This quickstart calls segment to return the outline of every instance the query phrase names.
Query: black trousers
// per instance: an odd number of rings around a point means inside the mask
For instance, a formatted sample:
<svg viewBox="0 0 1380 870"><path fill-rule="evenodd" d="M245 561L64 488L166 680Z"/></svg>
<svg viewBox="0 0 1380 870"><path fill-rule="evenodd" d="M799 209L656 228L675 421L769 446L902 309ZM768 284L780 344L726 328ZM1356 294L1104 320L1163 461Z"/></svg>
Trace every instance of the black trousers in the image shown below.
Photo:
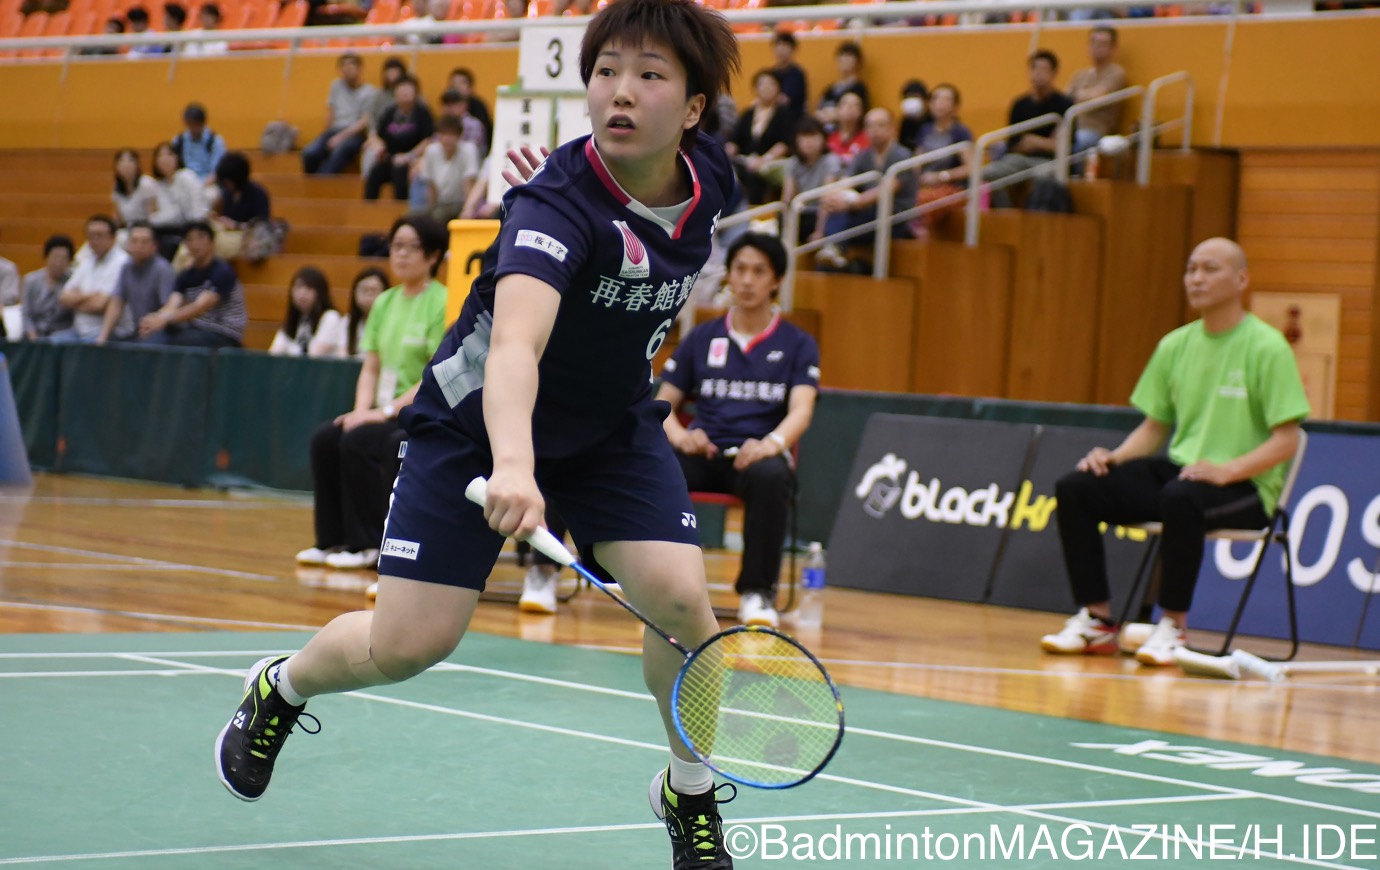
<svg viewBox="0 0 1380 870"><path fill-rule="evenodd" d="M784 455L757 461L740 472L733 467L733 457L712 457L677 454L690 491L731 493L744 501L743 556L735 588L739 594L756 591L772 598L779 579L787 530L792 493L795 482L794 473Z"/></svg>
<svg viewBox="0 0 1380 870"><path fill-rule="evenodd" d="M1102 478L1086 472L1074 472L1060 479L1056 485L1058 531L1075 599L1080 606L1107 601L1110 597L1102 535L1098 523L1123 524L1157 521L1162 523L1160 607L1171 611L1189 611L1205 548L1204 534L1215 529L1262 529L1270 522L1253 484L1247 481L1221 487L1208 483L1178 480L1181 467L1164 458L1147 458L1115 466Z"/></svg>
<svg viewBox="0 0 1380 870"><path fill-rule="evenodd" d="M393 188L393 199L399 201L408 201L410 188L409 169L407 165L397 166L392 163L393 154L384 154L373 164L365 180L364 197L367 201L380 199L381 190L384 184L391 184Z"/></svg>
<svg viewBox="0 0 1380 870"><path fill-rule="evenodd" d="M311 438L310 456L314 487L315 546L322 549L341 547L353 552L380 548L392 485L397 473L399 446L405 438L405 430L394 421L361 425L347 432L332 422L322 423Z"/></svg>

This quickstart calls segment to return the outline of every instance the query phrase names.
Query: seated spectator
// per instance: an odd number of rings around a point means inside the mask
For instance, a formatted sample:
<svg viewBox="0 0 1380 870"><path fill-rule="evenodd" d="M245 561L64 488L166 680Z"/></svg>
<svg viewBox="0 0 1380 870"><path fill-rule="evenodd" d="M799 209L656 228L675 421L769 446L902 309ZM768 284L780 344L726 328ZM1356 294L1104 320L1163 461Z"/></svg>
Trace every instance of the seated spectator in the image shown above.
<svg viewBox="0 0 1380 870"><path fill-rule="evenodd" d="M188 43L183 47L184 53L189 56L216 56L228 53L230 44L224 40L211 40L206 42ZM204 3L198 12L199 28L195 31L202 34L220 29L222 22L222 14L220 8L214 3Z"/></svg>
<svg viewBox="0 0 1380 870"><path fill-rule="evenodd" d="M137 35L153 33L150 29L150 18L148 13L143 7L135 6L127 11L126 16L131 34ZM142 43L130 47L128 57L152 56L169 53L170 45L159 43Z"/></svg>
<svg viewBox="0 0 1380 870"><path fill-rule="evenodd" d="M183 115L185 129L173 138L172 146L179 155L184 166L192 171L205 182L211 179L220 160L226 153L225 141L208 127L206 109L199 104L191 103L185 109Z"/></svg>
<svg viewBox="0 0 1380 870"><path fill-rule="evenodd" d="M126 248L129 258L122 269L106 307L103 324L95 343L103 345L110 341L131 341L138 339L138 327L145 317L161 309L167 302L173 290L175 273L171 265L158 254L156 236L153 228L147 222L137 222L129 228Z"/></svg>
<svg viewBox="0 0 1380 870"><path fill-rule="evenodd" d="M160 256L170 261L174 258L185 228L189 223L205 220L209 213L204 187L195 173L183 166L181 157L168 141L156 145L153 153L152 176L155 183L156 206L149 220L157 236Z"/></svg>
<svg viewBox="0 0 1380 870"><path fill-rule="evenodd" d="M120 51L120 46L113 44L88 47L79 49L77 54L84 56L101 56L118 55ZM123 19L118 16L112 16L107 19L103 27L103 34L112 36L123 34L126 28Z"/></svg>
<svg viewBox="0 0 1380 870"><path fill-rule="evenodd" d="M219 227L225 229L241 229L253 221L268 221L271 216L271 202L267 190L251 179L251 165L246 156L239 152L228 152L219 162L215 171L215 184L219 199L213 210L214 214L213 221Z"/></svg>
<svg viewBox="0 0 1380 870"><path fill-rule="evenodd" d="M364 333L367 327L368 318L377 299L389 287L389 278L383 270L375 267L366 267L355 277L352 287L349 310L342 325L343 342L332 355L351 358L362 358L364 354L362 347Z"/></svg>
<svg viewBox="0 0 1380 870"><path fill-rule="evenodd" d="M170 2L165 4L163 8L164 31L170 33L180 32L184 30L187 17L187 10L179 4ZM175 49L169 46L169 52Z"/></svg>
<svg viewBox="0 0 1380 870"><path fill-rule="evenodd" d="M291 281L284 320L276 333L268 352L273 355L323 357L340 356L336 351L345 343L345 325L342 317L334 308L326 276L318 268L307 266L298 270Z"/></svg>
<svg viewBox="0 0 1380 870"><path fill-rule="evenodd" d="M446 230L429 216L412 214L399 219L391 228L390 269L401 283L378 298L369 316L362 345L364 360L357 383L354 409L318 427L311 440L311 463L314 486L315 545L296 554L301 564L325 564L338 569L364 569L376 566L383 533L396 455L403 431L397 420L399 410L411 402L428 363L445 334L447 289L433 278L450 242Z"/></svg>
<svg viewBox="0 0 1380 870"><path fill-rule="evenodd" d="M1077 72L1070 81L1069 94L1074 103L1082 103L1121 90L1127 86L1126 72L1116 61L1118 39L1116 30L1108 26L1093 27L1089 34L1089 52L1093 65ZM1123 102L1092 110L1078 117L1073 140L1073 150L1076 154L1095 147L1102 137L1119 132L1121 128Z"/></svg>
<svg viewBox="0 0 1380 870"><path fill-rule="evenodd" d="M808 116L801 119L797 127L795 139L795 153L787 162L783 178L782 201L789 205L796 196L842 178L843 166L838 156L828 151L825 145L824 129L818 120ZM800 243L821 237L824 227L818 220L821 206L817 200L808 204L801 212L798 239Z"/></svg>
<svg viewBox="0 0 1380 870"><path fill-rule="evenodd" d="M553 16L575 17L591 15L595 8L594 0L558 0L553 9Z"/></svg>
<svg viewBox="0 0 1380 870"><path fill-rule="evenodd" d="M434 25L447 19L450 5L449 0L404 0L414 8L414 14L401 20L398 25L412 32L403 36L403 41L410 45L427 44L441 44L443 40L442 35L432 33Z"/></svg>
<svg viewBox="0 0 1380 870"><path fill-rule="evenodd" d="M338 76L331 84L327 99L327 117L324 132L302 150L303 169L308 174L337 174L343 172L357 157L365 142L369 126L369 110L378 89L362 80L362 61L357 54L350 52L341 56L337 62Z"/></svg>
<svg viewBox="0 0 1380 870"><path fill-rule="evenodd" d="M527 17L529 0L502 0L495 11L494 19L504 19L519 20ZM491 30L484 34L485 41L502 43L519 41L521 32L518 28L513 29Z"/></svg>
<svg viewBox="0 0 1380 870"><path fill-rule="evenodd" d="M444 114L438 122L436 140L426 146L420 165L420 177L426 188L426 203L432 217L444 224L460 214L468 197L469 190L479 173L480 158L472 142L461 141L461 125L455 117Z"/></svg>
<svg viewBox="0 0 1380 870"><path fill-rule="evenodd" d="M397 83L408 76L406 64L398 57L388 57L384 62L381 72L381 85L374 95L368 107L368 131L365 144L361 151L361 175L367 177L374 164L386 151L385 145L378 134L379 122L383 116L395 104L393 90Z"/></svg>
<svg viewBox="0 0 1380 870"><path fill-rule="evenodd" d="M485 128L478 118L471 116L468 109L471 102L458 91L448 90L441 97L441 117L452 117L461 124L461 141L473 146L478 158L483 159L488 153L490 146L490 140L486 135Z"/></svg>
<svg viewBox="0 0 1380 870"><path fill-rule="evenodd" d="M737 239L728 251L728 281L734 301L726 316L698 326L683 340L665 366L657 398L673 406L663 425L677 454L690 490L734 493L744 501L743 557L735 588L741 597L740 622L776 626L775 591L780 573L794 479L791 451L810 425L819 382L819 353L815 339L784 320L775 304L787 266L786 252L777 238L748 232ZM675 412L689 398L695 402L695 418L684 427Z"/></svg>
<svg viewBox="0 0 1380 870"><path fill-rule="evenodd" d="M156 207L157 193L155 181L143 173L137 152L132 149L123 149L116 153L114 168L114 184L112 200L116 208L116 220L122 226L128 226L136 222L147 221Z"/></svg>
<svg viewBox="0 0 1380 870"><path fill-rule="evenodd" d="M797 41L793 34L785 30L778 30L773 37L772 48L775 63L772 68L779 84L781 102L785 105L789 119L793 122L806 112L808 100L808 87L806 73L795 60Z"/></svg>
<svg viewBox="0 0 1380 870"><path fill-rule="evenodd" d="M468 115L479 121L484 130L484 146L480 149L481 157L487 155L493 135L493 123L492 114L486 103L474 93L474 75L468 68L459 67L452 70L448 79L447 90L458 92L466 103L465 108Z"/></svg>
<svg viewBox="0 0 1380 870"><path fill-rule="evenodd" d="M858 154L846 172L847 177L875 170L884 172L893 165L913 155L895 140L895 124L891 111L885 108L874 108L865 115L864 126L872 146ZM824 235L831 235L873 221L876 217L877 201L883 188L878 184L868 184L858 191L849 190L836 192L827 196L823 204L827 212ZM911 208L916 201L919 181L915 171L906 171L897 176L893 184L894 212ZM849 264L838 245L829 243L816 254L816 262L833 269L846 268ZM893 238L911 238L913 234L904 223L892 227ZM868 244L873 237L869 233L847 240L845 244Z"/></svg>
<svg viewBox="0 0 1380 870"><path fill-rule="evenodd" d="M917 153L930 152L962 142L973 142L974 138L970 130L958 120L956 113L961 100L957 88L949 83L936 86L930 97L930 120L920 128ZM971 157L954 155L923 165L921 169L918 203L922 205L957 193L966 188L971 166ZM939 208L924 215L923 225L928 229L946 214L962 209L964 203L956 201L950 205Z"/></svg>
<svg viewBox="0 0 1380 870"><path fill-rule="evenodd" d="M0 308L16 305L21 303L21 283L19 270L15 263L3 257L0 257Z"/></svg>
<svg viewBox="0 0 1380 870"><path fill-rule="evenodd" d="M854 91L849 91L842 94L837 102L835 114L836 122L834 130L830 132L827 141L827 148L840 158L844 165L848 165L863 151L870 147L871 143L863 126L863 119L868 109L862 95Z"/></svg>
<svg viewBox="0 0 1380 870"><path fill-rule="evenodd" d="M734 135L724 148L733 161L748 201L755 205L765 202L769 181L763 174L774 162L788 157L794 122L788 110L780 103L781 89L776 70L763 69L754 76L755 102L740 116Z"/></svg>
<svg viewBox="0 0 1380 870"><path fill-rule="evenodd" d="M70 277L70 270L76 247L69 237L62 235L53 235L46 240L44 246L45 266L24 276L21 294L21 317L23 338L32 341L45 339L57 333L70 329L73 323L73 311L60 303L59 296Z"/></svg>
<svg viewBox="0 0 1380 870"><path fill-rule="evenodd" d="M247 319L244 291L234 270L226 261L216 256L215 231L208 222L195 222L187 227L184 242L191 257L191 265L176 275L172 292L163 307L141 319L139 329L141 340L150 344L214 348L240 347Z"/></svg>
<svg viewBox="0 0 1380 870"><path fill-rule="evenodd" d="M86 226L86 237L90 255L80 262L61 292L59 302L73 313L73 324L71 328L51 335L51 340L58 342L92 342L99 336L104 324L105 311L122 269L129 259L125 251L116 245L116 223L106 214L90 217Z"/></svg>
<svg viewBox="0 0 1380 870"><path fill-rule="evenodd" d="M378 135L383 144L385 154L371 168L365 182L364 199L377 200L385 183L393 186L394 200L407 201L409 191L409 170L413 160L417 158L434 132L434 122L428 109L418 102L418 87L414 78L406 77L394 86L394 105L385 111L379 120Z"/></svg>
<svg viewBox="0 0 1380 870"><path fill-rule="evenodd" d="M902 146L913 151L919 146L919 130L930 118L927 106L931 95L925 84L919 80L910 80L903 86L901 94L901 120L898 133L898 140Z"/></svg>
<svg viewBox="0 0 1380 870"><path fill-rule="evenodd" d="M736 131L739 115L737 107L730 93L721 93L712 106L706 107L702 115L700 129L725 148Z"/></svg>
<svg viewBox="0 0 1380 870"><path fill-rule="evenodd" d="M1062 115L1073 105L1068 97L1053 86L1058 67L1057 57L1049 50L1040 50L1031 55L1028 61L1028 74L1031 90L1014 101L1010 110L1008 124L1013 125L1034 119L1048 113ZM1023 171L1051 164L1055 153L1057 123L1052 123L1032 131L1011 136L1006 153L983 168L982 177L984 181L993 181ZM993 204L999 207L1009 207L1010 199L1006 189L993 192Z"/></svg>
<svg viewBox="0 0 1380 870"><path fill-rule="evenodd" d="M1206 532L1219 529L1260 529L1268 525L1298 443L1300 423L1310 411L1297 364L1287 339L1275 329L1244 309L1243 296L1249 284L1245 254L1235 242L1220 238L1204 241L1191 253L1184 279L1188 303L1201 319L1172 331L1159 342L1130 399L1146 418L1114 449L1094 448L1056 486L1058 531L1078 613L1058 633L1042 637L1042 649L1055 654L1119 653L1118 629L1111 612L1101 524L1162 523L1159 602L1163 617L1135 656L1143 665L1172 666L1176 649L1184 646L1186 622L1203 558ZM1167 440L1168 456L1158 455Z"/></svg>
<svg viewBox="0 0 1380 870"><path fill-rule="evenodd" d="M821 97L815 116L829 130L837 121L837 106L841 97L848 92L856 93L865 105L869 103L868 89L860 77L862 61L862 48L856 41L848 40L839 45L835 52L835 59L839 77L826 88Z"/></svg>

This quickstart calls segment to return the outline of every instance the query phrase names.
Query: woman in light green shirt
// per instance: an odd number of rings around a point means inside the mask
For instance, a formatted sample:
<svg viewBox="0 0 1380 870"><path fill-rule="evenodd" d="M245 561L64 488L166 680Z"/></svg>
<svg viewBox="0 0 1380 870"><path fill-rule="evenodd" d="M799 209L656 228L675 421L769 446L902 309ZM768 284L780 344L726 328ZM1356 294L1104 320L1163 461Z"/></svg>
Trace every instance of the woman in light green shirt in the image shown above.
<svg viewBox="0 0 1380 870"><path fill-rule="evenodd" d="M447 229L427 215L412 214L399 219L391 229L390 270L400 283L382 294L373 304L362 341L363 363L356 386L354 409L318 427L311 440L311 462L315 491L315 544L296 555L301 564L322 564L339 569L369 569L376 565L403 430L397 419L399 410L411 401L422 374L444 335L447 289L434 278L449 242Z"/></svg>

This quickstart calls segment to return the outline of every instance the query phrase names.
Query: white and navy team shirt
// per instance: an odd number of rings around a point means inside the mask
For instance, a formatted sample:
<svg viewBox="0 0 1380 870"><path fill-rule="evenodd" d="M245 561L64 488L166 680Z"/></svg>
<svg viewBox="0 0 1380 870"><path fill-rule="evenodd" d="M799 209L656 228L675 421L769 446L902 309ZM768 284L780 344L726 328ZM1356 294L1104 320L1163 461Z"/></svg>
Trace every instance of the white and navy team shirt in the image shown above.
<svg viewBox="0 0 1380 870"><path fill-rule="evenodd" d="M506 193L498 238L488 251L461 314L434 356L426 381L421 412L433 412L438 392L463 429L479 437L484 433L481 396L498 280L509 274L526 274L553 286L561 295L558 312L539 367L539 388L533 418L534 446L539 457L573 456L608 436L632 408L651 400L651 361L664 341L710 253L711 239L735 185L733 169L722 148L700 133L693 149L680 152L681 167L691 197L677 207L652 209L631 198L614 179L590 136L560 146L528 182Z"/></svg>
<svg viewBox="0 0 1380 870"><path fill-rule="evenodd" d="M723 449L740 445L749 438L761 439L776 428L787 415L790 389L801 384L818 388L820 374L818 345L813 337L776 314L766 330L741 343L732 331L731 314L700 325L679 346L664 367L662 378L695 400L695 418L690 427L703 429L711 442Z"/></svg>

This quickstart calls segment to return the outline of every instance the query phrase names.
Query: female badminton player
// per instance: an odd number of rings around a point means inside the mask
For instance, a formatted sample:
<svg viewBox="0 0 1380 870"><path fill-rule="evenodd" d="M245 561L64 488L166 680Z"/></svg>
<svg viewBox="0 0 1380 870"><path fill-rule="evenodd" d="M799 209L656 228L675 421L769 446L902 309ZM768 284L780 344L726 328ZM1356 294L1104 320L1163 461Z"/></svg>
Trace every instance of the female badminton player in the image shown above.
<svg viewBox="0 0 1380 870"><path fill-rule="evenodd" d="M429 366L415 400L403 413L409 440L382 541L376 608L337 617L291 657L267 659L252 668L241 705L216 741L216 764L220 781L238 798L255 801L264 793L283 743L310 697L408 680L450 655L463 635L506 536L526 537L544 521L544 493L558 506L585 561L616 578L635 607L690 648L717 632L684 478L661 426L669 406L653 400L650 365L710 252L711 236L735 185L731 165L719 147L698 131L701 115L726 89L740 62L735 38L723 17L688 0L616 0L590 20L579 56L593 133L557 149L528 182L505 195L499 233L465 306ZM667 822L675 868L731 868L722 839L718 793L733 797L677 737L670 710L672 685L685 656L650 631L644 642L644 677L660 708L672 755L652 781L653 810ZM465 486L477 476L490 478L484 507L466 501Z"/></svg>

